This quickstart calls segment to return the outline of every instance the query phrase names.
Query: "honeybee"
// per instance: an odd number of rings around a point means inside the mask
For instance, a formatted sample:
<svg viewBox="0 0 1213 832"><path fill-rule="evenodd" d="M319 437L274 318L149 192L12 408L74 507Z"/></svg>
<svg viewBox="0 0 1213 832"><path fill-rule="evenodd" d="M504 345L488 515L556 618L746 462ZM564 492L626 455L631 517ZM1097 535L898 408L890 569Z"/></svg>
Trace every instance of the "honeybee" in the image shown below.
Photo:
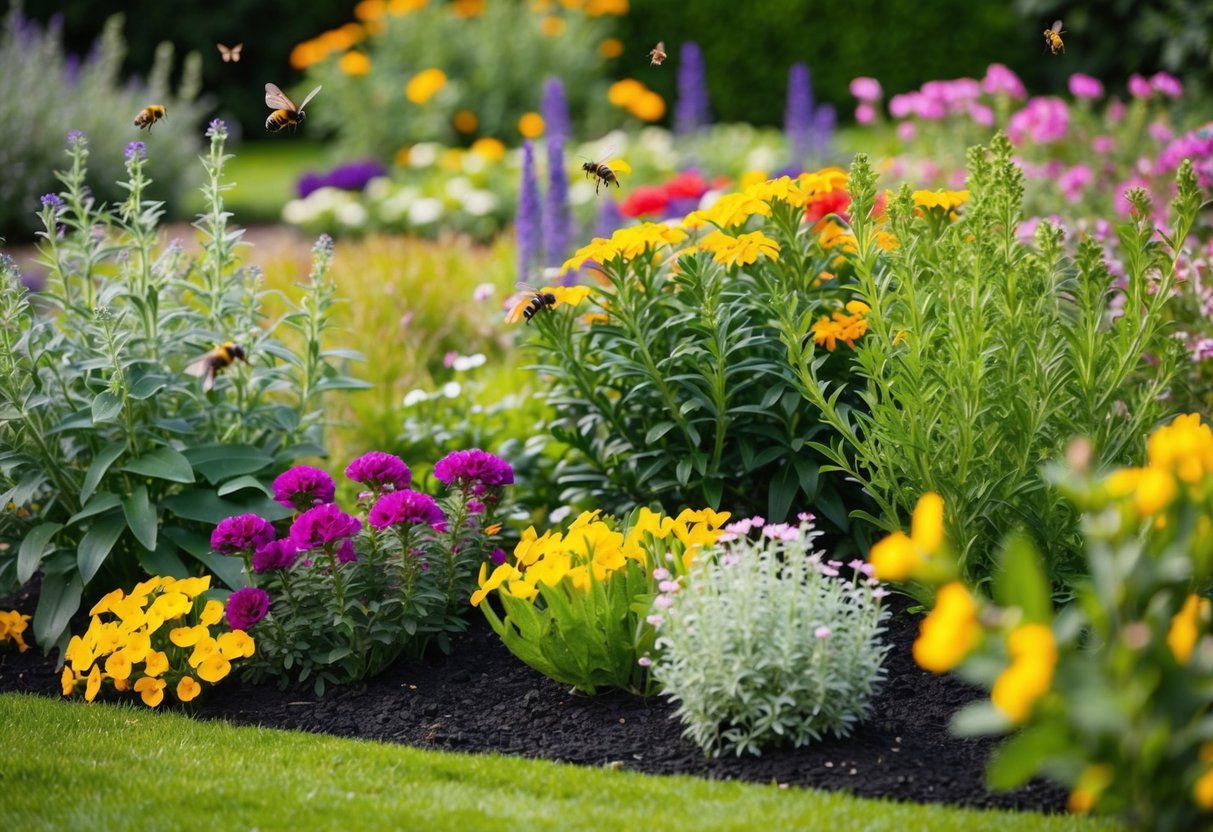
<svg viewBox="0 0 1213 832"><path fill-rule="evenodd" d="M230 48L222 44L216 44L218 50L224 62L239 62L243 45L244 44L240 43Z"/></svg>
<svg viewBox="0 0 1213 832"><path fill-rule="evenodd" d="M288 126L294 129L305 117L304 109L307 105L321 89L319 85L312 90L298 108L275 84L265 83L265 102L273 111L267 118L265 124L266 129L272 132L277 132Z"/></svg>
<svg viewBox="0 0 1213 832"><path fill-rule="evenodd" d="M530 293L531 297L520 300L511 311L507 317L507 322L516 322L519 316L523 317L528 325L533 317L546 307L553 307L557 300L555 294L547 290L540 290L523 283L519 283L518 288Z"/></svg>
<svg viewBox="0 0 1213 832"><path fill-rule="evenodd" d="M134 119L133 124L140 129L146 128L150 132L151 127L159 120L166 118L166 111L164 105L149 105L139 112Z"/></svg>
<svg viewBox="0 0 1213 832"><path fill-rule="evenodd" d="M618 178L619 173L628 174L632 172L630 166L621 159L615 159L607 163L595 161L588 161L582 164L581 169L586 172L587 177L593 176L595 180L595 194L599 194L599 187L605 183L609 191L610 184L615 184L617 188L622 189Z"/></svg>
<svg viewBox="0 0 1213 832"><path fill-rule="evenodd" d="M212 390L216 375L230 366L238 359L249 364L244 348L231 341L227 341L192 361L185 369L186 373L203 378L202 387L203 393Z"/></svg>
<svg viewBox="0 0 1213 832"><path fill-rule="evenodd" d="M1052 54L1056 55L1059 51L1064 53L1064 43L1060 35L1065 33L1062 30L1063 21L1059 19L1054 22L1051 28L1044 31L1043 34L1045 40L1046 46L1050 49Z"/></svg>
<svg viewBox="0 0 1213 832"><path fill-rule="evenodd" d="M649 52L651 66L661 66L668 56L665 48L664 41L659 41L655 48Z"/></svg>

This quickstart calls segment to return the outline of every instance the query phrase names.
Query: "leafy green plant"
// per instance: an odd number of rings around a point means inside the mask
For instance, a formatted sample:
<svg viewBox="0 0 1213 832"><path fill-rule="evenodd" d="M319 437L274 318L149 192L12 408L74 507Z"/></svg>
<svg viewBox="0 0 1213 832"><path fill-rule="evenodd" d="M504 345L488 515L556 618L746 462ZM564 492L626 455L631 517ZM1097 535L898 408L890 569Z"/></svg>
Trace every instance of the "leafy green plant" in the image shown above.
<svg viewBox="0 0 1213 832"><path fill-rule="evenodd" d="M665 695L678 704L676 714L684 726L684 734L713 756L729 750L758 754L763 746L787 741L798 747L828 734L845 737L867 713L869 700L884 679L883 659L889 648L879 642L887 612L879 600L886 592L864 574L872 569L859 561L852 562L853 578L840 577L841 561L826 560L812 545L817 535L808 516L798 525L766 524L757 541L745 537L753 525L745 520L728 526L726 540L699 555L683 581L664 584L652 611L659 616L653 674Z"/></svg>
<svg viewBox="0 0 1213 832"><path fill-rule="evenodd" d="M120 15L108 19L87 61L66 57L57 26L43 30L23 16L20 2L10 6L0 34L0 168L6 172L0 180L0 230L12 238L29 235L37 228L37 197L55 187L52 171L62 139L73 129L92 136L115 136L121 130L136 135L131 121L147 104L164 104L169 116L144 137L156 156L152 173L165 185L162 189L170 209L179 204L194 179L191 164L200 149L196 131L204 110L197 98L201 89L201 60L197 53L186 55L176 93L168 83L174 71L172 42L165 41L158 47L146 81L124 82L120 74L126 52ZM99 179L92 184L98 200L117 201L123 192L114 184L123 177L121 145L117 142L94 155L93 168Z"/></svg>
<svg viewBox="0 0 1213 832"><path fill-rule="evenodd" d="M23 584L41 569L44 575L32 630L44 650L63 643L69 619L97 587L130 587L143 572L183 577L200 564L232 587L240 586L239 570L211 555L201 529L235 512L254 509L279 518L286 512L269 501L265 477L301 456L322 454L322 397L329 391L363 386L339 372L335 362L357 357L348 352L324 349L336 300L329 270L333 244L324 238L315 247L312 277L288 312L267 326L262 325L257 270L239 266L236 251L242 231L232 226L222 203L225 126L216 120L208 131L211 146L205 158L207 211L197 220L203 254L190 258L176 241L161 249L157 236L163 204L151 199L144 143L134 141L127 149L126 199L112 209L96 202L86 182L90 145L81 133L69 136L70 169L59 175L65 190L43 196L44 256L50 271L47 290L34 302L22 286L11 260L0 261L0 502L15 508L0 515L0 579ZM183 369L228 340L241 344L249 366L233 362L215 377L212 391ZM278 332L291 332L303 346L298 353L282 345Z"/></svg>
<svg viewBox="0 0 1213 832"><path fill-rule="evenodd" d="M974 148L969 155L969 194L901 191L889 204L887 221L872 218L877 181L864 156L856 157L851 176L854 296L870 308L868 332L854 353L853 372L834 381L823 374L824 357L808 341L812 311L799 309L795 298L780 310L780 328L799 391L820 411L830 437L812 446L869 493L880 514L854 513L887 529L897 528L923 491L939 492L949 507L948 526L965 576L980 585L996 574L994 551L1005 530L1020 525L1046 554L1047 576L1063 596L1086 572L1077 514L1040 475L1041 462L1057 458L1072 435L1088 435L1103 465L1141 459L1145 429L1169 413L1167 395L1177 377L1177 344L1166 323L1179 241L1191 230L1200 199L1190 164L1181 169L1170 237L1155 229L1144 192L1130 191L1138 219L1119 229L1126 277L1120 284L1109 274L1098 242L1082 240L1072 261L1063 256L1061 228L1042 222L1032 246L1017 239L1023 183L1006 138L998 137L990 149ZM878 238L890 232L898 247L885 251ZM857 394L864 407L849 406Z"/></svg>

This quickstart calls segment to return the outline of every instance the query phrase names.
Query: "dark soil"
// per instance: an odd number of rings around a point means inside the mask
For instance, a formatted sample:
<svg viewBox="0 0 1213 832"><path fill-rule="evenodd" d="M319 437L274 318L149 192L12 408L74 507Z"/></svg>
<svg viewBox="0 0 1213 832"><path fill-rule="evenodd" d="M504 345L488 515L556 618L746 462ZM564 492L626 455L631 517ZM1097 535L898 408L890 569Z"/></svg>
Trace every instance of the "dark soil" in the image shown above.
<svg viewBox="0 0 1213 832"><path fill-rule="evenodd" d="M917 630L917 618L899 609L891 621L888 637L894 646L887 659L888 680L874 702L870 718L847 739L829 739L800 749L773 748L758 756L706 758L697 746L682 737L670 703L659 696L644 700L620 692L583 697L515 660L482 620L475 620L470 632L453 640L453 655L435 657L421 665L398 664L366 683L330 690L319 700L308 690L229 681L205 695L193 712L199 718L408 744L417 747L468 752L495 752L594 766L610 765L655 774L683 774L849 791L857 795L907 801L1061 811L1066 797L1061 788L1038 781L1013 792L990 793L983 784L983 772L994 742L953 738L946 728L953 712L982 693L953 678L937 677L915 667L909 651ZM56 668L33 647L22 655L8 648L0 650L0 692L24 691L59 697ZM0 608L33 612L33 592L0 600Z"/></svg>

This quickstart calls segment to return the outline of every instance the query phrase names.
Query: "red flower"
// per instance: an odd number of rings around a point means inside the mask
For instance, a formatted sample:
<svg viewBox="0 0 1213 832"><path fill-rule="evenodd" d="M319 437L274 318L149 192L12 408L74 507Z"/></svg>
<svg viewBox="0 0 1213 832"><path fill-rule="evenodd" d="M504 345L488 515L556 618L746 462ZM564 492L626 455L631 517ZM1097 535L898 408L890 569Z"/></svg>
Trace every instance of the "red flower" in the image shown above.
<svg viewBox="0 0 1213 832"><path fill-rule="evenodd" d="M807 222L816 223L830 214L837 214L845 221L849 221L849 217L845 213L850 203L850 197L847 191L840 189L836 189L818 197L806 207L805 218Z"/></svg>
<svg viewBox="0 0 1213 832"><path fill-rule="evenodd" d="M668 205L668 199L664 189L656 186L636 186L632 191L619 205L620 213L625 216L635 218L647 215L662 216Z"/></svg>
<svg viewBox="0 0 1213 832"><path fill-rule="evenodd" d="M700 199L709 187L707 182L697 171L686 171L677 175L666 184L665 190L669 199Z"/></svg>

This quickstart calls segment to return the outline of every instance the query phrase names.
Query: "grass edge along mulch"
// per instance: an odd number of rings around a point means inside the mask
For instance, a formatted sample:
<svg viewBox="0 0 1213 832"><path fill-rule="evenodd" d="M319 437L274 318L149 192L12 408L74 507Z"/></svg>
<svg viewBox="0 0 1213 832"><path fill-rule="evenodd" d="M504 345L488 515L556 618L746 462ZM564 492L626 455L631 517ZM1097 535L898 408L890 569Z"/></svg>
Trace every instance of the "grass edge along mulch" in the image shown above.
<svg viewBox="0 0 1213 832"><path fill-rule="evenodd" d="M57 702L33 695L0 694L0 829L100 828L105 829L341 829L378 830L625 829L699 830L756 829L903 830L1033 832L1113 830L1115 825L1077 817L976 810L859 799L846 794L679 777L663 777L492 755L456 754L288 731L196 721L179 714L149 711L141 706Z"/></svg>

